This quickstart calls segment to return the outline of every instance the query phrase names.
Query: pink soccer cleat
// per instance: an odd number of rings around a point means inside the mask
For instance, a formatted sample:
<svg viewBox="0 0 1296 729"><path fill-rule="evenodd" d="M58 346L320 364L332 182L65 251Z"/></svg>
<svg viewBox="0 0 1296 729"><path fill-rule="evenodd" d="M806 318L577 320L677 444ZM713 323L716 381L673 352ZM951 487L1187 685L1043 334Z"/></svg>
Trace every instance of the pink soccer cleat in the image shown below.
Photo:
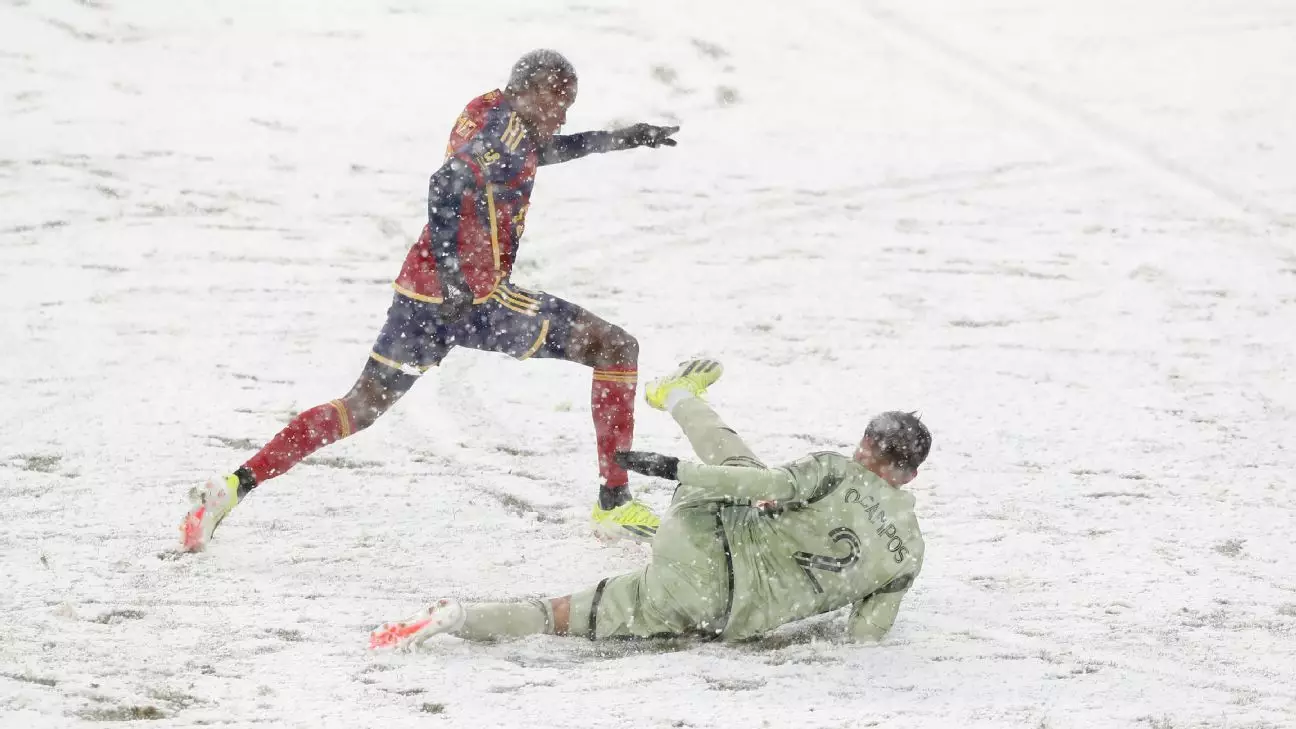
<svg viewBox="0 0 1296 729"><path fill-rule="evenodd" d="M227 476L212 478L203 487L196 487L189 492L189 498L193 504L180 525L181 539L181 550L187 552L202 551L210 540L216 528L238 502L238 490L239 482L237 476L231 474Z"/></svg>
<svg viewBox="0 0 1296 729"><path fill-rule="evenodd" d="M455 631L461 628L465 621L466 613L461 603L453 599L440 599L432 605L399 622L385 623L371 633L369 646L371 650L389 650L412 651L434 635Z"/></svg>

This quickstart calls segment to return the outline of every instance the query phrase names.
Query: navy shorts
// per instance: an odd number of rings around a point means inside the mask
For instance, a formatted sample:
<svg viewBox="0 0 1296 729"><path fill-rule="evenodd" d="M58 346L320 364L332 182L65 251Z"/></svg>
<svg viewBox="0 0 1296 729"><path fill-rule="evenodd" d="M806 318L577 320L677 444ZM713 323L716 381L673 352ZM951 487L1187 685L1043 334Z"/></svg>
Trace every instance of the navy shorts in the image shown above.
<svg viewBox="0 0 1296 729"><path fill-rule="evenodd" d="M407 374L417 376L441 362L451 349L458 346L484 351L505 353L520 360L532 357L567 359L566 349L575 322L587 313L582 307L542 292L533 292L502 282L484 302L473 305L469 313L458 321L443 326L439 318L440 304L418 301L396 293L389 309L386 322L372 350L371 359Z"/></svg>

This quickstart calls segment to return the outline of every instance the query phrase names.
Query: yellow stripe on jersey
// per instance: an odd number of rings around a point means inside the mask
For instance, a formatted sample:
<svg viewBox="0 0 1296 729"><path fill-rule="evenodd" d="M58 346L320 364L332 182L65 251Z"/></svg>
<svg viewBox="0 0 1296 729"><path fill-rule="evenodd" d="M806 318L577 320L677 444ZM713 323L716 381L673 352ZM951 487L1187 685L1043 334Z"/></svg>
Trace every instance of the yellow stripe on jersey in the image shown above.
<svg viewBox="0 0 1296 729"><path fill-rule="evenodd" d="M491 288L485 296L473 298L473 305L484 303L492 298L503 277L502 273L497 272L495 276Z"/></svg>
<svg viewBox="0 0 1296 729"><path fill-rule="evenodd" d="M498 235L496 216L496 210L493 189L493 184L486 185L486 191L491 243L493 256L494 270L499 272L501 265L501 256Z"/></svg>
<svg viewBox="0 0 1296 729"><path fill-rule="evenodd" d="M396 283L393 283L393 287L396 292L405 297L422 302L439 304L444 302L443 297L436 297L420 294L403 287Z"/></svg>

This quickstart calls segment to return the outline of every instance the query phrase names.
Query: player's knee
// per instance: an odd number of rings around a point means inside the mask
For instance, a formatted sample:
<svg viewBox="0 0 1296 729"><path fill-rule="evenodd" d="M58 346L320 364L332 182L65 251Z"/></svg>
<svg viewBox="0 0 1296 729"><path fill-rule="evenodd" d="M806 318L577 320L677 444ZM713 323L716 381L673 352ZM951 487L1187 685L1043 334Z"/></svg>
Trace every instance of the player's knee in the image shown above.
<svg viewBox="0 0 1296 729"><path fill-rule="evenodd" d="M628 365L637 363L639 352L639 345L636 338L621 328L616 328L610 338L608 349L610 364Z"/></svg>
<svg viewBox="0 0 1296 729"><path fill-rule="evenodd" d="M369 359L356 382L348 393L341 399L349 411L355 432L365 429L374 423L402 397L413 385L417 377L392 368Z"/></svg>
<svg viewBox="0 0 1296 729"><path fill-rule="evenodd" d="M366 429L375 422L398 400L403 393L379 387L366 387L358 384L343 400L350 414L355 432Z"/></svg>
<svg viewBox="0 0 1296 729"><path fill-rule="evenodd" d="M637 364L639 346L637 340L624 329L601 320L597 320L577 322L573 327L566 351L566 359L593 367L613 367Z"/></svg>
<svg viewBox="0 0 1296 729"><path fill-rule="evenodd" d="M358 402L348 402L348 407L356 432L366 429L375 422L388 408L376 405L366 400Z"/></svg>

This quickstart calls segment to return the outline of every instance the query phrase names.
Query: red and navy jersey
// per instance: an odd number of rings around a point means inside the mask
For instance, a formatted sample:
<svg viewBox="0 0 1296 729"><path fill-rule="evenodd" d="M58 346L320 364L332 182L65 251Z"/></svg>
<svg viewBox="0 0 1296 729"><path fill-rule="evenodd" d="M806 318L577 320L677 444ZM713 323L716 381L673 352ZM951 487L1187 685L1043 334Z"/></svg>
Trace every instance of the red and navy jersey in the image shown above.
<svg viewBox="0 0 1296 729"><path fill-rule="evenodd" d="M501 281L508 279L523 230L538 161L537 147L521 118L498 89L472 100L459 117L451 133L445 164L470 171L472 179L455 186L433 187L428 207L448 206L458 208L458 215L440 223L434 215L410 250L394 286L400 294L416 300L437 303L442 301L442 283L438 274L433 245L438 236L452 233L460 271L476 302L484 301ZM432 226L446 226L445 230L435 231Z"/></svg>

